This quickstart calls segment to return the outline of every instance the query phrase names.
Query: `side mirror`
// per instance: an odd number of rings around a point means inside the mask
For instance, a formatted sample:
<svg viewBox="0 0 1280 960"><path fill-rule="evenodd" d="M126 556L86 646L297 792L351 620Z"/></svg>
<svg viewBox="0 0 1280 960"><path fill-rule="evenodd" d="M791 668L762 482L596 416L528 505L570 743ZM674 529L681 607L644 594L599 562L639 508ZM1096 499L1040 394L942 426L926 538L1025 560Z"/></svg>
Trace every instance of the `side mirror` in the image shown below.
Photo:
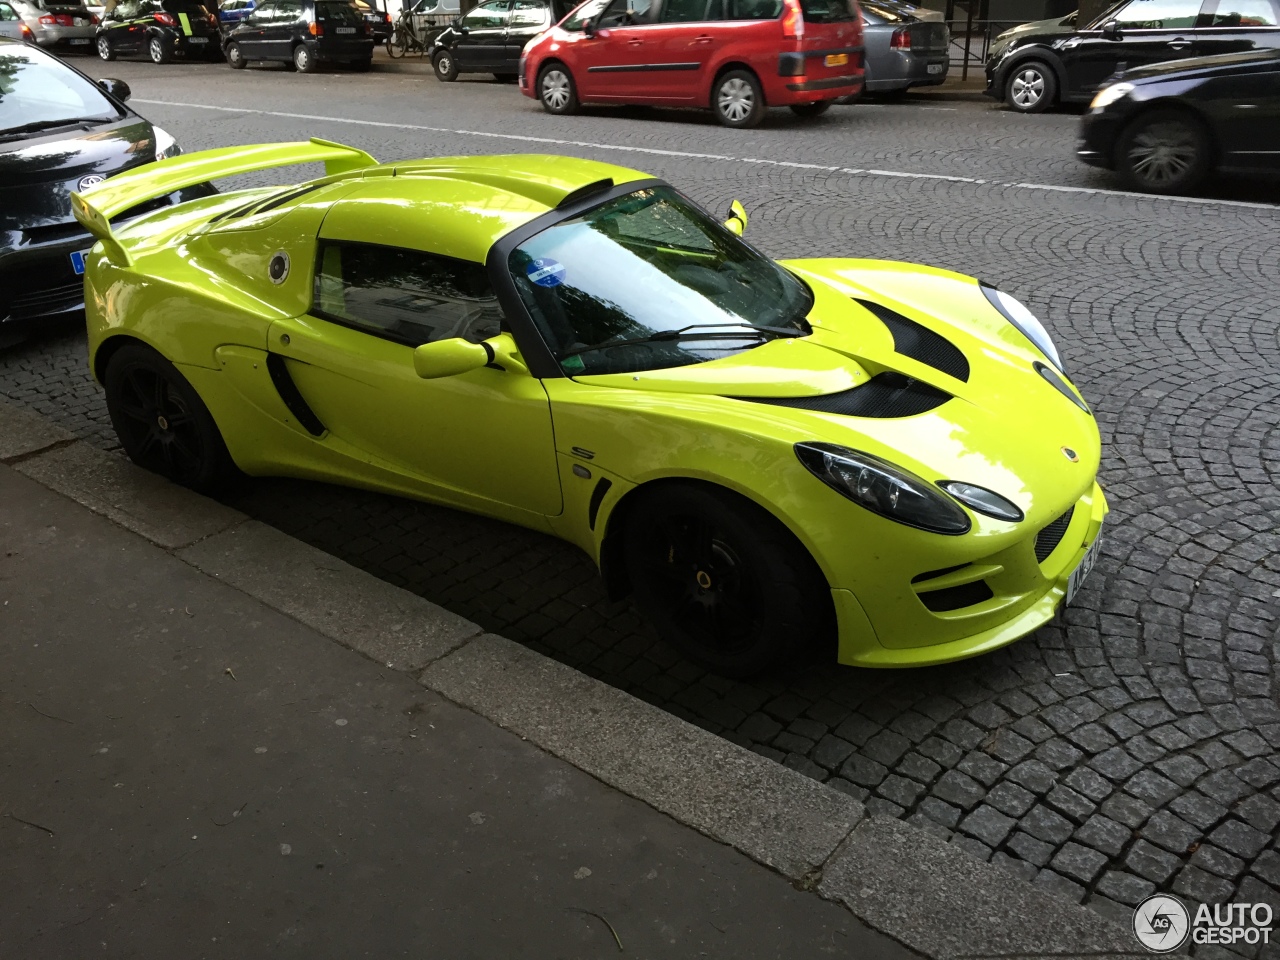
<svg viewBox="0 0 1280 960"><path fill-rule="evenodd" d="M1121 40L1122 36L1121 29L1118 21L1112 20L1104 24L1101 28L1101 36L1108 40Z"/></svg>
<svg viewBox="0 0 1280 960"><path fill-rule="evenodd" d="M127 101L131 96L131 89L125 81L118 79L108 78L104 78L97 81L98 86L109 95L122 102Z"/></svg>
<svg viewBox="0 0 1280 960"><path fill-rule="evenodd" d="M413 358L415 372L423 379L436 379L453 377L485 366L492 361L493 354L491 348L458 337L419 345L414 351Z"/></svg>
<svg viewBox="0 0 1280 960"><path fill-rule="evenodd" d="M594 23L591 21L586 21L583 25L583 32L586 37L591 38L596 37L596 29Z"/></svg>
<svg viewBox="0 0 1280 960"><path fill-rule="evenodd" d="M502 333L485 341L484 344L489 346L493 351L493 358L490 362L508 372L528 374L528 367L520 356L518 349L513 337L508 333Z"/></svg>
<svg viewBox="0 0 1280 960"><path fill-rule="evenodd" d="M737 236L742 236L745 231L748 221L748 216L742 204L736 198L729 206L724 224L725 228Z"/></svg>

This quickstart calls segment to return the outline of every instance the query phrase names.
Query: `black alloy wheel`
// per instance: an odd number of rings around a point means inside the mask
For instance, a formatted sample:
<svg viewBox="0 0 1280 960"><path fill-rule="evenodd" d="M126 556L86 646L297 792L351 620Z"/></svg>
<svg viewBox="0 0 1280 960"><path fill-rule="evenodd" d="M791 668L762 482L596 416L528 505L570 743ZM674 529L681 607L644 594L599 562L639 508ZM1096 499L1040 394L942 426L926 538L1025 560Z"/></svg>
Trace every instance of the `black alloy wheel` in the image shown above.
<svg viewBox="0 0 1280 960"><path fill-rule="evenodd" d="M833 101L820 101L811 103L799 104L794 104L790 106L791 111L796 115L803 118L813 118L821 115L827 112Z"/></svg>
<svg viewBox="0 0 1280 960"><path fill-rule="evenodd" d="M216 423L192 386L167 359L143 344L127 344L110 357L105 378L106 403L112 424L125 452L133 462L172 481L206 493L216 492L238 475Z"/></svg>
<svg viewBox="0 0 1280 960"><path fill-rule="evenodd" d="M1023 113L1040 113L1047 109L1055 102L1057 94L1057 81L1053 69L1043 61L1029 60L1018 64L1011 68L1006 83L1006 102L1013 110Z"/></svg>
<svg viewBox="0 0 1280 960"><path fill-rule="evenodd" d="M443 82L451 82L457 79L458 73L457 65L452 52L446 49L436 54L432 62L435 73L438 79Z"/></svg>
<svg viewBox="0 0 1280 960"><path fill-rule="evenodd" d="M1180 110L1153 110L1136 118L1123 131L1117 143L1116 154L1116 169L1126 186L1137 191L1158 194L1181 194L1193 189L1211 169L1212 147L1204 125L1192 115Z"/></svg>
<svg viewBox="0 0 1280 960"><path fill-rule="evenodd" d="M807 551L780 522L757 505L726 490L695 484L665 484L640 493L624 518L624 551L627 571L639 610L654 624L660 635L689 659L710 670L731 677L748 677L789 661L834 636L834 613L825 580Z"/></svg>
<svg viewBox="0 0 1280 960"><path fill-rule="evenodd" d="M247 64L237 42L231 42L227 45L225 53L226 61L231 68L236 69L243 69Z"/></svg>

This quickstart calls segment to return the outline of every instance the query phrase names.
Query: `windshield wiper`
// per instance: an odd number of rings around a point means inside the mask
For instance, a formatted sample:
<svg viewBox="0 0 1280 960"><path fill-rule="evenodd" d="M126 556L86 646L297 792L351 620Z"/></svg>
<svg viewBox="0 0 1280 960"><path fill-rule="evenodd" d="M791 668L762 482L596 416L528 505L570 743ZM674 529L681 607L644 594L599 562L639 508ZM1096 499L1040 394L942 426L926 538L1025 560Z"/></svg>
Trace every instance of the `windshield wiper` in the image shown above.
<svg viewBox="0 0 1280 960"><path fill-rule="evenodd" d="M90 124L98 125L111 122L113 118L93 117L83 117L79 118L69 118L58 120L49 120L35 121L27 124L0 130L0 137L7 138L21 134L67 126Z"/></svg>
<svg viewBox="0 0 1280 960"><path fill-rule="evenodd" d="M674 341L709 340L731 340L754 339L762 341L780 338L792 338L806 336L805 331L796 328L769 326L758 326L746 323L739 324L723 323L719 324L693 324L674 330L662 331L643 337L613 341L576 348L559 355L560 361L570 357L607 348ZM704 328L738 326L739 330L708 330ZM701 330L706 332L693 332Z"/></svg>

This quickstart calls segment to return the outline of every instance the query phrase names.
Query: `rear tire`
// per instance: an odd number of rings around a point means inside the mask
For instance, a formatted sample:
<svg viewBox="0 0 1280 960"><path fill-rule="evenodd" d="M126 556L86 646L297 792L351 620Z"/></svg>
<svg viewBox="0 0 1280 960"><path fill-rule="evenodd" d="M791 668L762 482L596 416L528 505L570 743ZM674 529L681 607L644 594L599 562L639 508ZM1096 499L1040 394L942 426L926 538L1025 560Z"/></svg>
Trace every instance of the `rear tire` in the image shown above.
<svg viewBox="0 0 1280 960"><path fill-rule="evenodd" d="M215 421L196 391L171 362L147 346L131 343L120 348L110 359L104 377L107 408L114 428L124 450L134 463L177 483L205 493L224 491L226 484L241 475L233 463Z"/></svg>
<svg viewBox="0 0 1280 960"><path fill-rule="evenodd" d="M560 63L554 63L545 67L540 71L537 82L538 97L545 111L555 115L569 115L577 112L579 105L575 84L568 68Z"/></svg>
<svg viewBox="0 0 1280 960"><path fill-rule="evenodd" d="M1057 94L1057 80L1053 69L1047 64L1041 61L1032 60L1017 64L1011 70L1006 82L1005 99L1010 108L1018 112L1030 114L1043 112L1055 102Z"/></svg>
<svg viewBox="0 0 1280 960"><path fill-rule="evenodd" d="M638 607L667 641L699 665L728 677L747 677L783 663L834 638L834 615L829 588L810 555L782 523L758 505L733 493L706 486L671 482L640 493L624 518L625 563Z"/></svg>
<svg viewBox="0 0 1280 960"><path fill-rule="evenodd" d="M392 58L401 58L405 56L410 42L407 36L397 29L393 29L392 33L387 39L386 44L388 55Z"/></svg>
<svg viewBox="0 0 1280 960"><path fill-rule="evenodd" d="M148 46L148 53L153 63L158 64L165 64L171 62L172 58L172 51L160 36L152 36L149 41Z"/></svg>
<svg viewBox="0 0 1280 960"><path fill-rule="evenodd" d="M233 69L244 69L247 64L237 43L233 42L227 45L225 53L227 63Z"/></svg>
<svg viewBox="0 0 1280 960"><path fill-rule="evenodd" d="M292 60L295 70L300 73L309 73L314 72L316 65L315 58L305 44L300 44L294 48Z"/></svg>
<svg viewBox="0 0 1280 960"><path fill-rule="evenodd" d="M747 70L730 70L717 79L711 94L711 107L717 119L722 125L732 128L750 128L758 125L765 113L765 104L760 86L755 76Z"/></svg>
<svg viewBox="0 0 1280 960"><path fill-rule="evenodd" d="M437 78L443 82L452 82L456 80L458 75L458 69L456 61L452 52L444 49L433 57L432 64Z"/></svg>
<svg viewBox="0 0 1280 960"><path fill-rule="evenodd" d="M797 117L807 118L815 118L827 112L833 101L820 101L811 103L789 105L791 110Z"/></svg>
<svg viewBox="0 0 1280 960"><path fill-rule="evenodd" d="M110 62L116 60L116 53L109 40L105 35L98 37L96 44L97 52L101 60L105 62Z"/></svg>
<svg viewBox="0 0 1280 960"><path fill-rule="evenodd" d="M1192 190L1210 171L1212 164L1212 148L1210 138L1202 123L1192 115L1178 110L1158 109L1138 116L1123 130L1117 142L1115 159L1117 172L1126 187L1133 190L1156 194L1181 194Z"/></svg>

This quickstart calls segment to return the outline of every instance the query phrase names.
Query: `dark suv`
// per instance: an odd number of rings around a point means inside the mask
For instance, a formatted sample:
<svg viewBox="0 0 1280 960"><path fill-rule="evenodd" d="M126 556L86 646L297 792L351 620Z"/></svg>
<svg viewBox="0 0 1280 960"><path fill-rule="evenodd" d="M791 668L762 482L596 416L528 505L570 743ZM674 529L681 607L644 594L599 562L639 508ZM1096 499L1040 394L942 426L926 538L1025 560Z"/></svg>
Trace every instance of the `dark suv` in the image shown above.
<svg viewBox="0 0 1280 960"><path fill-rule="evenodd" d="M547 29L568 12L564 5L547 0L486 0L455 21L437 36L432 49L431 58L437 77L443 81L452 81L461 73L492 73L501 81L516 82L521 54L527 42Z"/></svg>
<svg viewBox="0 0 1280 960"><path fill-rule="evenodd" d="M176 57L211 59L216 60L221 58L218 20L210 10L197 0L121 0L111 12L105 14L97 30L96 47L99 57L105 61L114 60L117 55L146 54L154 63L168 63Z"/></svg>
<svg viewBox="0 0 1280 960"><path fill-rule="evenodd" d="M1072 21L1049 21L1021 26L998 36L993 43L986 67L988 97L1005 100L1012 109L1026 113L1041 112L1057 102L1088 102L1102 82L1119 70L1193 57L1280 47L1280 0L1123 0L1079 30Z"/></svg>
<svg viewBox="0 0 1280 960"><path fill-rule="evenodd" d="M350 0L263 0L253 12L226 34L223 48L229 65L239 70L252 61L288 61L300 72L311 72L319 63L340 62L362 71L371 68L374 45L372 29L360 8Z"/></svg>

